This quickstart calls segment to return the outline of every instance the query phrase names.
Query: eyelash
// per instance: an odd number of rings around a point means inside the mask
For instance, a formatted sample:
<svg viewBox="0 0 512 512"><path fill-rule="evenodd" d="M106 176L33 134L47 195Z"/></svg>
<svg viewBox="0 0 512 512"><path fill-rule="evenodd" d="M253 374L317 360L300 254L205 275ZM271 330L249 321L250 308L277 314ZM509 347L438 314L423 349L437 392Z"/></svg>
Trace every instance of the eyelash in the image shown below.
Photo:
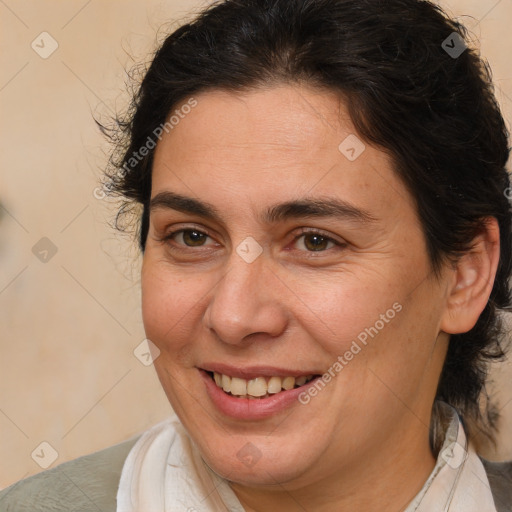
<svg viewBox="0 0 512 512"><path fill-rule="evenodd" d="M193 231L202 235L212 238L208 233L193 227L188 227L187 228L183 228L171 232L164 236L160 241L162 242L166 242L171 249L176 251L189 252L189 250L194 249L194 247L179 245L181 246L174 246L169 243L174 236L180 233L188 231ZM320 230L316 230L309 228L301 228L299 233L291 242L296 243L299 239L305 235L317 235L319 236L328 242L333 242L338 248L344 248L347 244L336 240L333 238L325 234ZM313 254L316 253L323 253L329 251L328 249L317 251L299 251ZM202 249L203 246L196 246Z"/></svg>

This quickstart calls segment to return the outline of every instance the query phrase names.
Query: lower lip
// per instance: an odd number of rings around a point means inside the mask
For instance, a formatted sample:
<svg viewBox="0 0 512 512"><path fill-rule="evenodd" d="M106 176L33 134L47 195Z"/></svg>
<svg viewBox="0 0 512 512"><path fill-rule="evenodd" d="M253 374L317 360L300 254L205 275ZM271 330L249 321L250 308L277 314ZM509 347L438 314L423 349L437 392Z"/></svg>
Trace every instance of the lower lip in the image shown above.
<svg viewBox="0 0 512 512"><path fill-rule="evenodd" d="M301 387L283 391L265 398L254 399L238 398L228 394L218 387L208 373L203 370L198 370L205 383L207 392L214 405L224 414L234 418L248 420L254 420L263 419L274 415L290 407L295 403L300 405L298 399L299 395L309 388L309 385L314 383L316 379L311 380L308 384Z"/></svg>

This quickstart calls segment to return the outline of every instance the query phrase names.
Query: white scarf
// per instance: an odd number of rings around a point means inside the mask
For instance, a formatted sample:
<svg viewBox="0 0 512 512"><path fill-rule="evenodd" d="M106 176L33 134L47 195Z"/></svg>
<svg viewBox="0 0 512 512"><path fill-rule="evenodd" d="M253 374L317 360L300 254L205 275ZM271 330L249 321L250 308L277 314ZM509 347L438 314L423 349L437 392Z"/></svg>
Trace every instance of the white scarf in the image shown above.
<svg viewBox="0 0 512 512"><path fill-rule="evenodd" d="M117 512L244 512L244 509L227 481L212 471L203 460L197 448L191 440L179 419L172 417L147 430L133 446L124 464L117 495ZM445 404L451 419L435 467L423 488L409 505L404 512L496 512L486 472L472 445L467 446L466 436L457 414L453 408Z"/></svg>

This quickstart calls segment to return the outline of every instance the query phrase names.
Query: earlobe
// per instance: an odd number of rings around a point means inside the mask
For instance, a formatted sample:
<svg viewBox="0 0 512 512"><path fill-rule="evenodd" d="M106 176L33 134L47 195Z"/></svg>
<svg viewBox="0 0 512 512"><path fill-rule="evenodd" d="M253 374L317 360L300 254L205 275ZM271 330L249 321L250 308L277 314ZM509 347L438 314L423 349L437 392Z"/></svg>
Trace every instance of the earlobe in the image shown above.
<svg viewBox="0 0 512 512"><path fill-rule="evenodd" d="M457 261L454 270L453 283L448 291L446 307L441 324L441 330L450 334L458 334L466 332L473 328L487 303L492 289L499 261L500 249L499 227L496 219L492 217L486 220L481 233L473 239L473 247Z"/></svg>

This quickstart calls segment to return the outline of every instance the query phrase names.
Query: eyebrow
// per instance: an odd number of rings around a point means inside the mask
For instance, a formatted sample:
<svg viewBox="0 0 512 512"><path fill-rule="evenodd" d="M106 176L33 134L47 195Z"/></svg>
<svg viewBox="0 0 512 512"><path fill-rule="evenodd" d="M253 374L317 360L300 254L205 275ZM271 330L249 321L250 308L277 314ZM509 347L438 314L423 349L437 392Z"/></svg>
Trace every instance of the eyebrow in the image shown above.
<svg viewBox="0 0 512 512"><path fill-rule="evenodd" d="M289 219L293 219L313 217L338 217L357 221L361 223L372 223L378 220L368 212L338 198L303 198L301 199L277 204L268 208L261 217L261 221L268 224L272 224ZM171 209L190 214L196 215L217 222L222 222L222 216L216 207L207 202L200 201L194 198L185 196L169 191L165 191L157 194L150 202L150 211L162 209Z"/></svg>

